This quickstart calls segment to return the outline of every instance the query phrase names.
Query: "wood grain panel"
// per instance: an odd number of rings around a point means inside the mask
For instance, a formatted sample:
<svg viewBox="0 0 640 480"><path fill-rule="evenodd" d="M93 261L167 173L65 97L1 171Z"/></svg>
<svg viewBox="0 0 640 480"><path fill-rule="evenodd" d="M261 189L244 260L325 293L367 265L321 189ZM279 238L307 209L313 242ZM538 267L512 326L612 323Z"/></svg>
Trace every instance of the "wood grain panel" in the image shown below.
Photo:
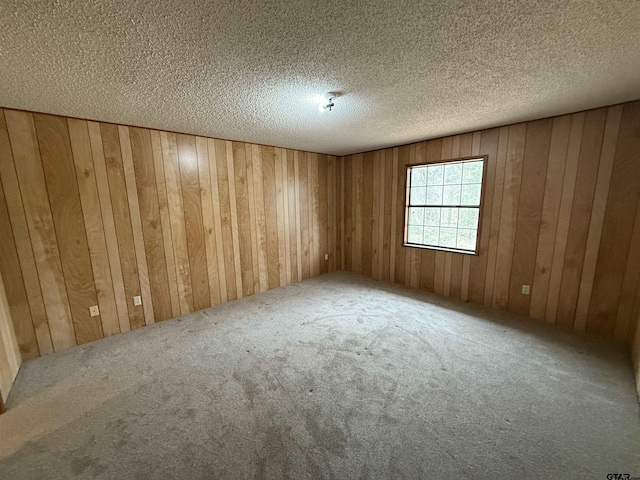
<svg viewBox="0 0 640 480"><path fill-rule="evenodd" d="M615 320L624 278L622 273L625 269L631 245L634 217L632 213L640 196L640 182L638 178L638 153L640 149L640 102L624 104L621 122L604 222L603 229L586 329L590 331L612 336L615 330ZM634 249L639 247L634 245Z"/></svg>
<svg viewBox="0 0 640 480"><path fill-rule="evenodd" d="M483 211L488 212L482 216L480 230L479 255L473 256L470 260L469 301L480 304L484 302L486 276L488 255L487 254L489 246L491 225L491 215L487 213L492 211L494 198L493 194L496 174L496 164L499 136L499 129L490 129L482 132L481 141L479 148L479 155L487 155L487 160L485 163L486 173L485 177Z"/></svg>
<svg viewBox="0 0 640 480"><path fill-rule="evenodd" d="M375 167L373 159L374 157L373 152L367 152L362 157L362 194L361 213L362 217L361 221L362 225L362 243L361 257L362 273L368 276L372 276L373 266L373 234L374 230L373 207L374 178L373 171Z"/></svg>
<svg viewBox="0 0 640 480"><path fill-rule="evenodd" d="M251 237L252 266L253 282L253 288L255 293L261 292L260 281L258 250L258 233L256 215L256 200L254 190L254 169L253 154L251 145L245 143L245 155L247 166L247 184L249 208L250 233Z"/></svg>
<svg viewBox="0 0 640 480"><path fill-rule="evenodd" d="M36 135L32 114L5 109L5 114L17 178L20 185L20 194L29 231L29 236L15 240L17 244L30 241L51 335L51 339L54 350L59 351L76 345L75 333L69 305L60 257Z"/></svg>
<svg viewBox="0 0 640 480"><path fill-rule="evenodd" d="M75 173L67 123L65 118L39 114L35 114L34 119L43 168L59 250L77 343L82 344L103 338L102 326L98 318L90 316L89 307L98 304L86 235L83 226L83 219L79 193Z"/></svg>
<svg viewBox="0 0 640 480"><path fill-rule="evenodd" d="M521 182L526 132L526 124L518 124L509 127L509 132L501 213L500 220L499 233L492 305L499 308L507 308L510 283L510 278L516 229L519 198L519 193Z"/></svg>
<svg viewBox="0 0 640 480"><path fill-rule="evenodd" d="M600 109L587 112L584 126L572 207L563 272L561 283L556 323L572 327L574 322L583 264L594 196L607 111L607 109Z"/></svg>
<svg viewBox="0 0 640 480"><path fill-rule="evenodd" d="M163 250L165 262L167 283L169 290L169 299L171 307L171 313L173 317L180 315L180 302L178 294L178 288L175 264L173 253L173 245L166 185L163 160L161 133L151 129L150 134L154 167L155 179L158 201L158 209L160 217L160 226L162 234Z"/></svg>
<svg viewBox="0 0 640 480"><path fill-rule="evenodd" d="M350 156L344 159L344 197L343 206L344 212L343 216L344 232L344 268L348 271L353 271L353 249L352 234L353 222L353 198L352 193L353 189L352 174L352 157Z"/></svg>
<svg viewBox="0 0 640 480"><path fill-rule="evenodd" d="M178 296L180 303L180 314L185 314L194 311L194 302L193 298L186 228L184 216L182 188L176 135L162 132L161 139L166 186L173 247L173 253L176 269Z"/></svg>
<svg viewBox="0 0 640 480"><path fill-rule="evenodd" d="M243 297L254 294L251 230L250 214L247 183L247 169L244 144L237 142L233 142L233 152L235 191L238 232L238 242L240 254L240 261L242 276L242 287Z"/></svg>
<svg viewBox="0 0 640 480"><path fill-rule="evenodd" d="M136 259L138 270L138 277L145 323L147 325L154 323L155 319L148 268L147 260L143 236L142 224L132 155L130 135L129 128L124 126L118 126L118 130L123 164L123 168L128 201L130 208L130 215Z"/></svg>
<svg viewBox="0 0 640 480"><path fill-rule="evenodd" d="M4 240L0 245L0 270L6 278L6 294L10 316L6 317L11 319L13 329L19 349L21 358L25 360L36 358L40 355L31 316L25 286L20 267L18 255L14 240L14 235L11 225L3 188L0 182L0 232Z"/></svg>
<svg viewBox="0 0 640 480"><path fill-rule="evenodd" d="M533 284L536 254L542 209L553 122L552 118L528 123L525 144L522 172L522 178L519 196L517 221L514 244L513 259L510 278L508 309L526 315L529 311L531 295L522 294L522 285L529 285Z"/></svg>
<svg viewBox="0 0 640 480"><path fill-rule="evenodd" d="M120 333L117 309L110 268L101 212L87 122L69 118L68 124L72 150L76 173L84 223L90 255L100 314L100 319L105 337Z"/></svg>
<svg viewBox="0 0 640 480"><path fill-rule="evenodd" d="M208 282L210 295L210 305L216 305L221 303L221 296L219 284L219 277L217 251L217 244L215 232L209 163L208 143L206 138L200 137L196 137L196 149L199 177L200 195L205 248L207 267Z"/></svg>
<svg viewBox="0 0 640 480"><path fill-rule="evenodd" d="M284 190L283 165L283 150L276 147L274 159L276 192L276 217L277 235L278 257L278 275L279 279L278 286L286 285L286 269L287 263L286 258L285 235ZM314 273L316 276L318 273Z"/></svg>
<svg viewBox="0 0 640 480"><path fill-rule="evenodd" d="M565 171L561 194L555 240L550 272L547 302L545 312L545 321L552 323L556 322L556 318L563 267L566 250L572 202L575 189L580 147L584 125L585 113L580 113L572 116L571 128L569 134Z"/></svg>
<svg viewBox="0 0 640 480"><path fill-rule="evenodd" d="M329 201L327 184L326 180L329 170L329 163L331 158L326 155L319 155L318 158L316 181L317 187L315 191L314 204L316 207L316 214L319 235L318 244L315 254L316 260L319 264L319 275L328 273L329 269L329 262L325 258L325 254L329 254Z"/></svg>
<svg viewBox="0 0 640 480"><path fill-rule="evenodd" d="M571 122L571 115L553 118L553 123L543 201L538 238L538 243L531 295L529 316L540 320L544 319L549 288L550 272L549 266L552 263L563 183Z"/></svg>
<svg viewBox="0 0 640 480"><path fill-rule="evenodd" d="M127 303L130 328L135 329L145 325L144 312L142 306L133 305L133 297L140 295L140 287L138 275L138 269L129 210L128 197L124 175L124 169L121 155L119 134L117 126L104 123L100 125L106 169L110 193L115 230L117 239L119 256Z"/></svg>
<svg viewBox="0 0 640 480"><path fill-rule="evenodd" d="M309 209L311 229L310 262L311 276L315 276L319 274L320 259L319 242L319 234L320 226L319 219L318 194L319 190L318 181L318 154L312 153L308 155L310 161L309 168Z"/></svg>
<svg viewBox="0 0 640 480"><path fill-rule="evenodd" d="M298 200L300 212L301 250L300 254L301 268L301 280L310 278L311 272L310 251L311 239L309 211L309 183L308 166L309 168L308 154L300 154L299 160L298 173Z"/></svg>
<svg viewBox="0 0 640 480"><path fill-rule="evenodd" d="M236 193L236 184L235 165L233 143L229 141L225 141L226 157L226 164L228 175L228 185L230 212L229 210L230 218L231 230L233 241L232 245L233 249L233 267L235 270L236 294L238 298L242 298L244 294L242 273L242 264L240 250L238 213Z"/></svg>
<svg viewBox="0 0 640 480"><path fill-rule="evenodd" d="M288 235L289 239L290 265L290 272L291 282L299 281L298 272L299 256L298 254L297 241L299 230L299 217L297 207L296 192L298 185L296 174L296 166L295 155L293 151L287 149L287 177L288 185L287 189L289 210L289 230Z"/></svg>
<svg viewBox="0 0 640 480"><path fill-rule="evenodd" d="M149 278L150 291L154 320L160 321L172 318L173 314L172 310L162 229L151 138L149 130L138 128L130 128L130 135L132 156L143 237L144 247Z"/></svg>
<svg viewBox="0 0 640 480"><path fill-rule="evenodd" d="M200 196L200 185L195 137L187 135L177 135L177 142L184 218L193 301L193 309L197 311L211 306L204 230L202 216L202 206Z"/></svg>
<svg viewBox="0 0 640 480"><path fill-rule="evenodd" d="M54 352L35 263L33 251L29 241L24 241L30 239L11 150L4 112L0 111L0 183L2 208L2 238L6 240L0 243L0 270L7 280L6 291L20 351L24 360L34 358L39 355ZM27 302L26 308L22 306L21 285Z"/></svg>
<svg viewBox="0 0 640 480"><path fill-rule="evenodd" d="M225 254L223 230L223 225L221 209L221 196L219 190L218 169L218 165L221 161L218 155L222 153L220 150L220 142L217 142L212 139L208 139L209 168L211 188L211 198L213 207L214 225L214 229L216 240L216 251L218 271L218 278L221 302L226 302L229 300L228 295L228 286ZM235 284L235 277L231 283Z"/></svg>
<svg viewBox="0 0 640 480"><path fill-rule="evenodd" d="M131 330L127 301L123 276L118 242L112 204L100 125L95 122L88 122L88 128L98 195L104 231L112 283L115 299L120 332L125 332Z"/></svg>
<svg viewBox="0 0 640 480"><path fill-rule="evenodd" d="M607 122L605 129L592 210L586 247L575 317L575 328L579 330L585 330L592 290L599 247L601 238L605 212L611 179L614 158L622 114L622 105L608 108Z"/></svg>
<svg viewBox="0 0 640 480"><path fill-rule="evenodd" d="M263 184L264 206L266 230L268 287L270 290L279 286L279 252L277 223L277 204L275 173L275 150L271 147L262 147L262 164Z"/></svg>
<svg viewBox="0 0 640 480"><path fill-rule="evenodd" d="M491 215L489 239L487 254L487 267L485 279L484 305L493 305L493 298L495 278L495 272L497 260L500 228L500 221L502 210L502 202L504 190L504 184L506 169L506 163L508 147L509 127L500 127L498 146L496 157L496 168L493 193L493 200L491 213L487 209L483 211L483 215Z"/></svg>

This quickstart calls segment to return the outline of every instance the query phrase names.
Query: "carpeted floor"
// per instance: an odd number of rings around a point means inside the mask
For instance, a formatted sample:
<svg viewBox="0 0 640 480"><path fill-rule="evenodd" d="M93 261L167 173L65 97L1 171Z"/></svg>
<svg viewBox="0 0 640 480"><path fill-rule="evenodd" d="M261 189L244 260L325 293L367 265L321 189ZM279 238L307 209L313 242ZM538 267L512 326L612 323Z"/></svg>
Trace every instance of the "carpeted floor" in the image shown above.
<svg viewBox="0 0 640 480"><path fill-rule="evenodd" d="M114 479L311 478L520 478L607 478L607 474L624 472L640 476L640 417L628 352L618 346L535 322L346 273L333 273L23 364L8 404L8 412L0 417L0 479L45 479L96 478Z"/></svg>

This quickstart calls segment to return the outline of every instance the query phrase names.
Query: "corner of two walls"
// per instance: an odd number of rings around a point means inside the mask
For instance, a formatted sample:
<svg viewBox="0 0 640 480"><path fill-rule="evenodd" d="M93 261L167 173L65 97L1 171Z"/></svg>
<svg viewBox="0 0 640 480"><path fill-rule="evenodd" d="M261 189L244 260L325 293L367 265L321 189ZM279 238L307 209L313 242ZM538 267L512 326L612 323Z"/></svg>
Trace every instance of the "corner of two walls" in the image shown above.
<svg viewBox="0 0 640 480"><path fill-rule="evenodd" d="M0 224L4 227L0 243L0 270L6 281L8 301L22 358L29 359L99 339L335 270L339 206L334 178L338 169L337 157L279 148L0 108ZM91 317L88 308L98 304L100 315ZM134 305L135 296L141 296L142 305Z"/></svg>
<svg viewBox="0 0 640 480"><path fill-rule="evenodd" d="M341 196L341 266L345 270L528 316L533 319L613 338L631 346L638 317L633 311L640 302L640 134L640 100L613 106L442 138L340 158ZM406 165L472 156L488 155L480 229L479 254L474 256L423 249L402 247ZM640 340L636 336L635 365L640 368ZM521 294L521 285L530 285L530 295Z"/></svg>
<svg viewBox="0 0 640 480"><path fill-rule="evenodd" d="M540 320L632 343L635 307L640 301L640 179L637 153L640 149L640 101L337 158L318 154L5 109L0 116L0 221L9 228L0 245L0 269L7 283L7 294L22 357L28 359L338 269L342 269L518 313ZM488 154L479 254L475 256L402 247L405 164ZM99 304L100 316L90 318L88 308ZM521 295L522 284L531 285L531 295ZM142 307L132 304L136 295L142 296Z"/></svg>

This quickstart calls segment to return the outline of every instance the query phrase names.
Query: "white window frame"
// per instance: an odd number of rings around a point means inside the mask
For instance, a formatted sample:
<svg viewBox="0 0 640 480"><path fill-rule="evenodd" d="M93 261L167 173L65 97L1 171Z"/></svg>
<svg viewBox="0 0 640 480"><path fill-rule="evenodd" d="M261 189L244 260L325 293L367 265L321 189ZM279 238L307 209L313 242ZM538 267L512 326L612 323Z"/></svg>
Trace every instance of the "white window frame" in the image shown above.
<svg viewBox="0 0 640 480"><path fill-rule="evenodd" d="M485 193L488 155L476 155L472 156L452 159L441 160L436 162L426 162L406 165L405 186L404 224L403 235L403 246L405 247L450 252L476 256L480 254L480 246L481 230L483 215L483 208ZM472 206L469 208L478 208L478 224L475 247L473 251L454 248L431 245L411 243L408 242L409 211L410 204L411 172L412 167L417 167L433 165L441 165L449 163L469 161L483 161L483 167L479 206ZM447 207L440 205L431 205L434 207Z"/></svg>

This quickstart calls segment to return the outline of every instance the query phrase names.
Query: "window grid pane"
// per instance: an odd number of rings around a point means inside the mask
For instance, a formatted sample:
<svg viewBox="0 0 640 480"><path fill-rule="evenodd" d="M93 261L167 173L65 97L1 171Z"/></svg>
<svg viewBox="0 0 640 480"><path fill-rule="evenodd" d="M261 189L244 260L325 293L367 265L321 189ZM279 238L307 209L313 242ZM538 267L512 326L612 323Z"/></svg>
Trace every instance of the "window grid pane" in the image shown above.
<svg viewBox="0 0 640 480"><path fill-rule="evenodd" d="M467 160L409 167L409 206L407 210L407 243L411 244L469 252L475 252L476 248L484 162L482 158Z"/></svg>

